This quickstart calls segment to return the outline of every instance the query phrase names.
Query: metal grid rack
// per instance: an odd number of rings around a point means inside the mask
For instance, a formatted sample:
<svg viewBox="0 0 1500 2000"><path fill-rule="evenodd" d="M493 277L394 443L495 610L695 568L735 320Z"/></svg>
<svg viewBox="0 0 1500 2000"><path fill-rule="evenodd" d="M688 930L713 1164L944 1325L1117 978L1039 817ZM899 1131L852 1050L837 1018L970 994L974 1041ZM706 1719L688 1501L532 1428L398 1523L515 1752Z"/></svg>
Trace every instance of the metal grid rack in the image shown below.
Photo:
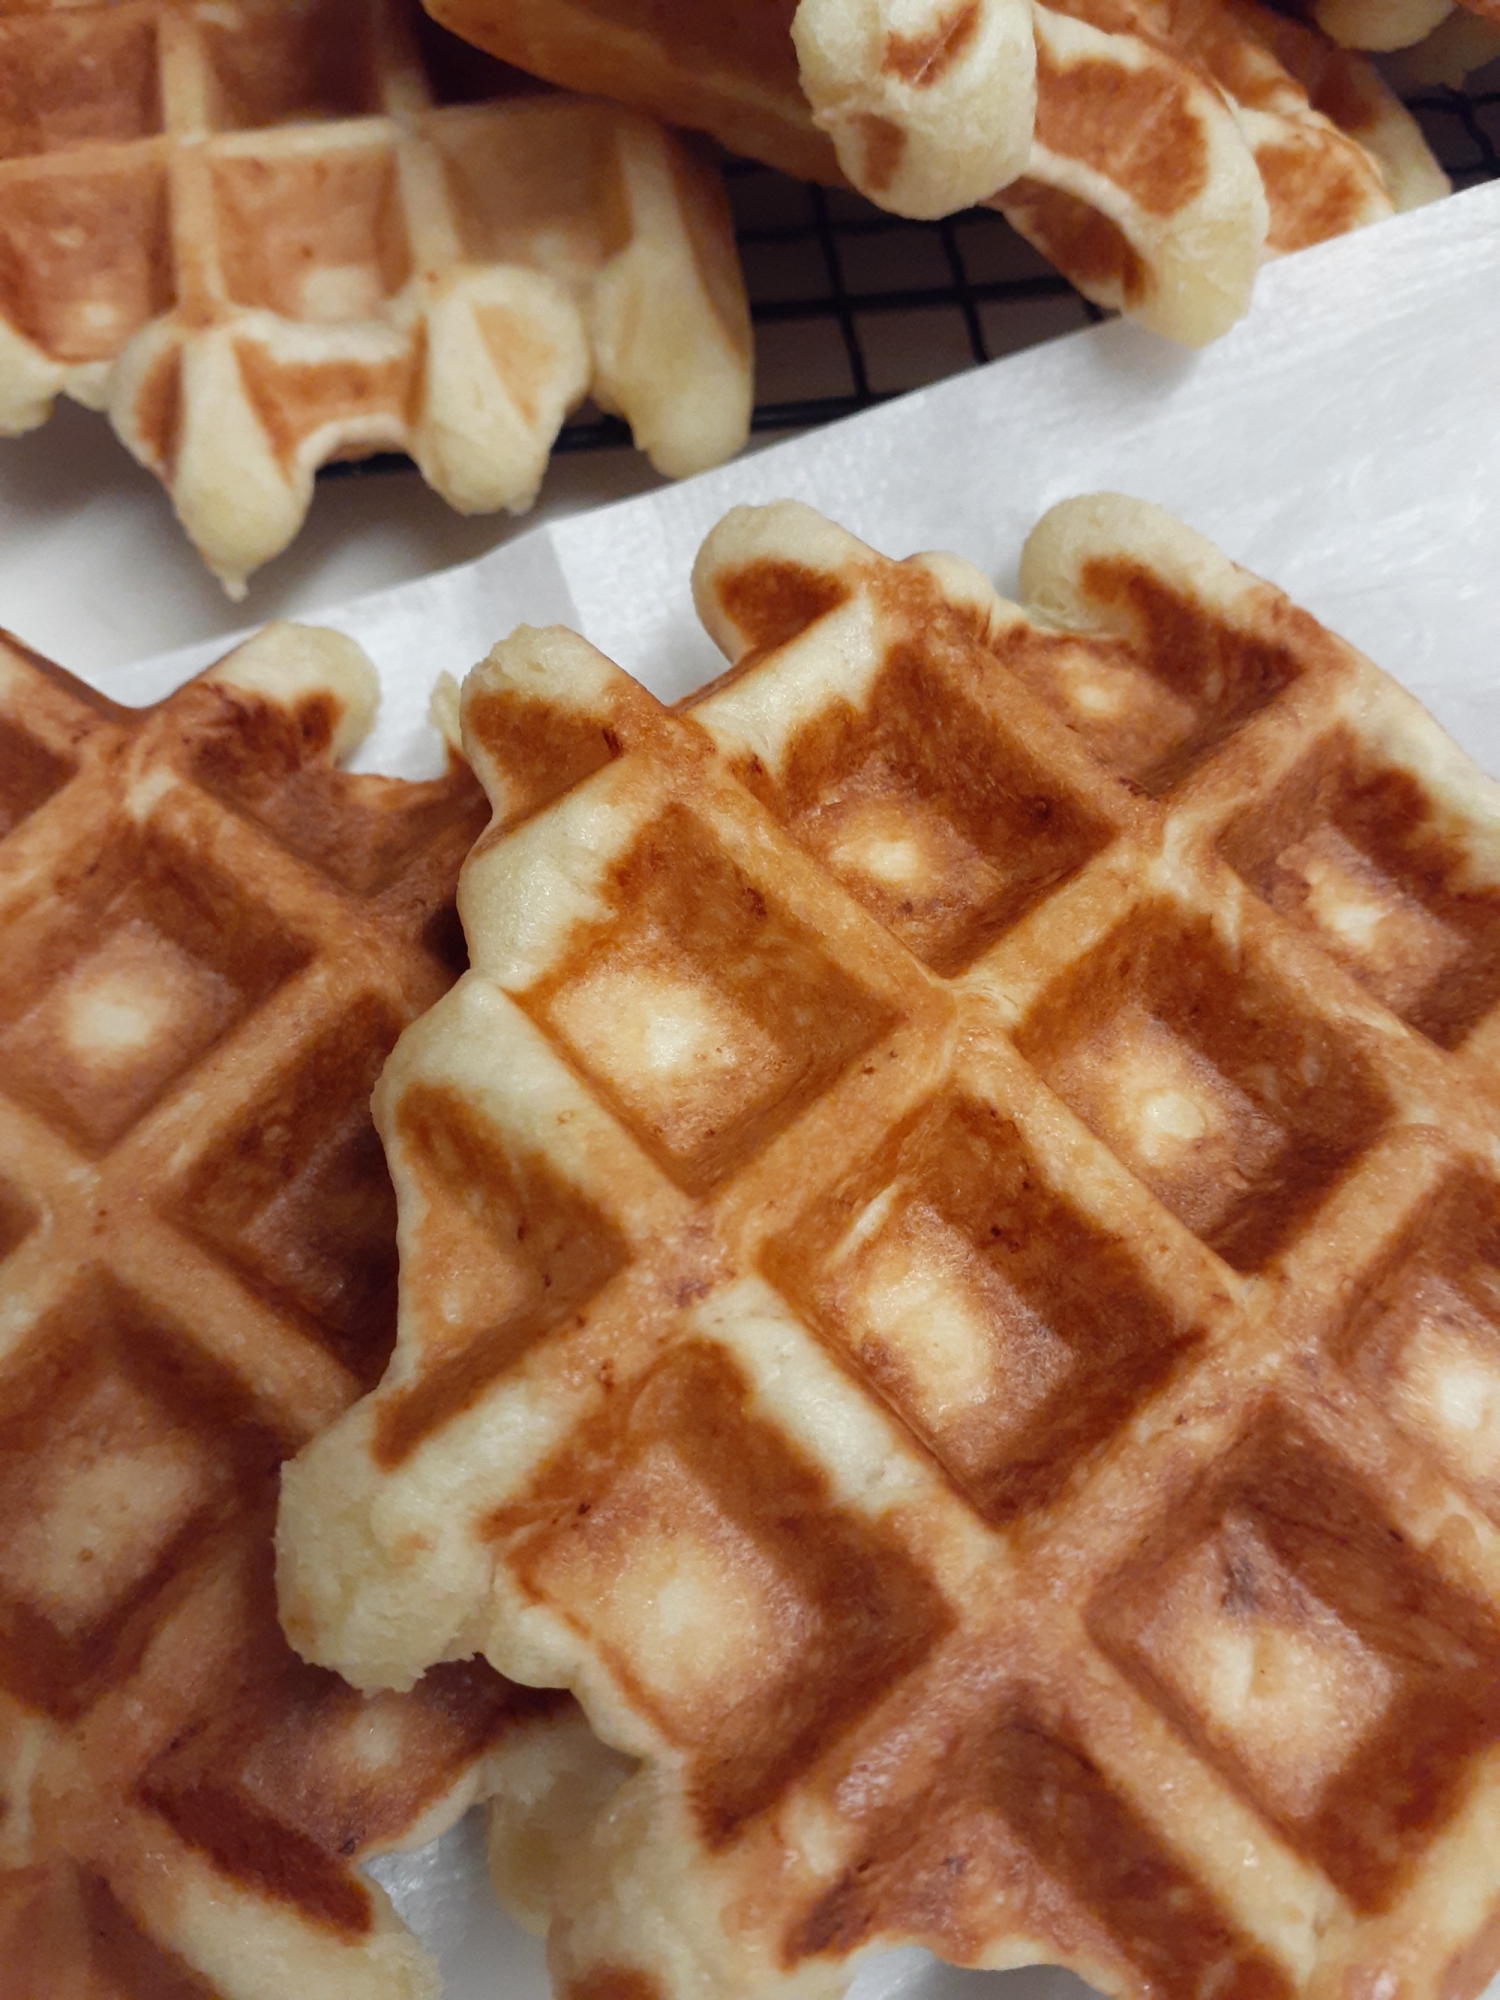
<svg viewBox="0 0 1500 2000"><path fill-rule="evenodd" d="M975 209L932 224L893 217L849 191L806 185L752 162L726 157L724 167L756 334L756 433L789 431L844 417L898 394L1108 317L1086 300L992 210ZM1467 91L1432 87L1406 99L1456 190L1500 178L1500 62L1470 79ZM631 444L628 426L587 406L557 437L556 452L583 451ZM320 479L409 468L404 454L383 454L321 467Z"/></svg>
<svg viewBox="0 0 1500 2000"><path fill-rule="evenodd" d="M901 392L1106 317L1067 283L993 211L979 209L932 224L893 217L849 192L805 185L747 161L727 160L726 175L756 331L758 396L752 425L759 433L800 428L847 415ZM1500 65L1492 65L1463 92L1438 87L1407 97L1433 150L1459 190L1500 176ZM577 450L630 442L628 428L617 419L586 415L565 427L556 449Z"/></svg>

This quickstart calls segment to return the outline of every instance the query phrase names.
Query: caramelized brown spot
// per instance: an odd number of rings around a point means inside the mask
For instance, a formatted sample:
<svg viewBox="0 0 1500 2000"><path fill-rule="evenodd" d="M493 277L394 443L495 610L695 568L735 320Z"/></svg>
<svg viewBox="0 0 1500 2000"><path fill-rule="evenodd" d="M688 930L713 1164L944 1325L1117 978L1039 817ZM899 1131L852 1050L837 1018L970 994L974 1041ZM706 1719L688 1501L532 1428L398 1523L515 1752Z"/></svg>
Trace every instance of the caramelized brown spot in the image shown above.
<svg viewBox="0 0 1500 2000"><path fill-rule="evenodd" d="M601 922L578 924L563 958L519 1002L590 1079L597 1093L680 1188L699 1195L743 1166L827 1089L844 1068L891 1027L890 1005L846 973L809 928L761 890L745 869L722 850L709 826L674 804L644 831L595 892L611 911ZM681 1030L676 1059L642 1064L642 1043L676 1026Z"/></svg>
<svg viewBox="0 0 1500 2000"><path fill-rule="evenodd" d="M755 1414L753 1386L724 1350L694 1339L680 1345L576 1435L522 1497L490 1520L489 1533L507 1542L506 1558L520 1581L582 1629L637 1708L684 1754L689 1796L709 1845L720 1848L806 1776L811 1765L924 1659L952 1623L952 1614L924 1572L886 1529L836 1502L824 1471L789 1444L780 1426ZM616 1587L642 1564L699 1578L742 1573L746 1539L754 1545L753 1585L736 1596L736 1631L758 1623L777 1656L746 1640L726 1655L719 1630L706 1635L718 1659L706 1664L680 1633L658 1634L650 1604Z"/></svg>
<svg viewBox="0 0 1500 2000"><path fill-rule="evenodd" d="M382 1467L398 1465L428 1434L466 1409L546 1335L580 1310L626 1261L626 1246L614 1226L540 1157L508 1158L497 1136L452 1092L430 1084L408 1090L399 1107L397 1132L404 1169L414 1177L423 1195L423 1222L414 1230L404 1269L416 1295L442 1303L442 1335L434 1302L423 1371L415 1383L379 1404L374 1453Z"/></svg>
<svg viewBox="0 0 1500 2000"><path fill-rule="evenodd" d="M0 719L0 839L8 834L68 781L77 767L8 720Z"/></svg>
<svg viewBox="0 0 1500 2000"><path fill-rule="evenodd" d="M183 1073L307 962L307 946L285 932L271 908L256 906L241 883L192 849L154 827L118 836L65 901L11 925L12 954L0 967L0 1061L12 1093L90 1154L101 1155L157 1104Z"/></svg>
<svg viewBox="0 0 1500 2000"><path fill-rule="evenodd" d="M142 324L173 307L173 264L164 165L159 156L142 160L139 155L90 166L80 161L66 174L36 174L7 184L0 206L0 314L46 353L67 364L113 359Z"/></svg>
<svg viewBox="0 0 1500 2000"><path fill-rule="evenodd" d="M465 703L465 722L480 751L492 761L506 781L506 814L494 832L501 837L620 754L621 740L595 718L567 714L550 701L529 699L507 690L477 692Z"/></svg>
<svg viewBox="0 0 1500 2000"><path fill-rule="evenodd" d="M822 859L859 900L927 964L944 976L955 975L1108 842L1113 829L1054 777L1016 735L1002 727L928 661L932 632L924 644L897 643L859 707L835 702L793 737L778 779L751 771L745 780L801 844ZM988 653L955 662L955 671L992 669Z"/></svg>
<svg viewBox="0 0 1500 2000"><path fill-rule="evenodd" d="M174 341L163 350L138 388L131 416L139 445L152 465L169 484L174 479L181 435L182 411L182 348Z"/></svg>
<svg viewBox="0 0 1500 2000"><path fill-rule="evenodd" d="M349 359L318 363L288 362L273 358L257 341L237 339L232 346L245 393L283 470L290 467L305 437L326 424L363 418L373 431L383 417L404 417L410 403L413 362L409 355L370 364Z"/></svg>
<svg viewBox="0 0 1500 2000"><path fill-rule="evenodd" d="M887 189L894 178L906 146L906 131L892 120L875 113L860 113L852 120L859 137L862 161L861 186L877 194Z"/></svg>
<svg viewBox="0 0 1500 2000"><path fill-rule="evenodd" d="M651 1975L632 1967L608 1965L590 1968L587 1972L571 1977L562 1989L560 2000L663 2000L660 1986Z"/></svg>
<svg viewBox="0 0 1500 2000"><path fill-rule="evenodd" d="M809 1318L845 1365L871 1385L929 1449L969 1503L987 1519L998 1523L1047 1503L1202 1337L1179 1307L1149 1286L1125 1243L1077 1211L1034 1159L1015 1124L981 1101L959 1096L922 1110L787 1235L768 1244L761 1260L767 1275ZM988 1395L961 1400L933 1394L926 1377L923 1318L883 1313L880 1304L915 1271L933 1280L924 1308L952 1312L951 1353L968 1331L970 1381L987 1380ZM859 1218L890 1193L900 1193L879 1226L851 1253L847 1237Z"/></svg>
<svg viewBox="0 0 1500 2000"><path fill-rule="evenodd" d="M1208 152L1205 134L1191 107L1186 73L1153 64L1138 68L1096 57L1060 63L1039 37L1037 48L1036 145L1099 171L1146 213L1165 217L1179 212L1199 195L1207 182Z"/></svg>
<svg viewBox="0 0 1500 2000"><path fill-rule="evenodd" d="M1354 1310L1331 1344L1340 1361L1379 1409L1423 1451L1439 1459L1449 1477L1494 1518L1500 1521L1500 1469L1485 1426L1466 1421L1500 1383L1500 1192L1489 1175L1465 1164L1451 1171L1414 1214L1364 1285ZM1443 1392L1450 1383L1460 1390L1455 1409Z"/></svg>
<svg viewBox="0 0 1500 2000"><path fill-rule="evenodd" d="M466 767L453 760L445 777L421 783L335 770L326 762L336 717L326 695L303 700L294 713L229 686L207 683L184 688L173 704L182 721L182 743L193 778L224 803L259 823L282 845L358 896L375 896L397 887L414 856L429 856L423 879L436 870L449 878L485 823L486 807L480 788Z"/></svg>
<svg viewBox="0 0 1500 2000"><path fill-rule="evenodd" d="M185 1961L152 1938L120 1902L102 1877L81 1873L78 1883L89 1958L107 1983L106 1990L124 2000L220 2000L216 1989L200 1977ZM45 1968L48 1978L63 1979L66 1958L58 1958Z"/></svg>
<svg viewBox="0 0 1500 2000"><path fill-rule="evenodd" d="M1254 152L1269 206L1267 251L1287 254L1344 233L1372 215L1372 202L1378 209L1383 191L1374 166L1351 144L1341 144L1325 133L1314 144L1295 138L1281 144L1264 144Z"/></svg>
<svg viewBox="0 0 1500 2000"><path fill-rule="evenodd" d="M144 1785L141 1796L190 1845L208 1854L219 1871L246 1887L294 1905L300 1914L337 1932L363 1936L374 1924L369 1892L354 1874L336 1864L310 1839L277 1820L250 1810L240 1794L206 1781L196 1786L168 1792Z"/></svg>
<svg viewBox="0 0 1500 2000"><path fill-rule="evenodd" d="M1010 184L998 199L1008 219L1081 288L1097 291L1108 301L1134 306L1144 298L1151 286L1150 271L1118 226L1095 207L1068 191L1025 177Z"/></svg>
<svg viewBox="0 0 1500 2000"><path fill-rule="evenodd" d="M1130 640L1074 639L1015 625L995 645L999 658L1049 702L1111 768L1154 797L1168 793L1194 771L1208 755L1301 675L1309 661L1328 657L1334 644L1310 617L1286 607L1272 613L1259 631L1229 624L1211 603L1180 593L1138 563L1099 556L1084 563L1081 578L1084 594L1102 606L1126 609L1135 632ZM1102 714L1078 705L1069 678L1081 665L1108 699Z"/></svg>
<svg viewBox="0 0 1500 2000"><path fill-rule="evenodd" d="M1175 907L1147 905L1041 995L1015 1033L1016 1045L1052 1087L1191 1230L1240 1272L1256 1272L1301 1232L1384 1126L1390 1102L1367 1060L1255 959L1249 938L1231 951L1206 919L1186 919Z"/></svg>
<svg viewBox="0 0 1500 2000"><path fill-rule="evenodd" d="M384 1000L367 994L278 1077L198 1163L177 1199L177 1213L185 1227L232 1263L251 1287L276 1305L301 1313L311 1330L367 1385L380 1377L394 1340L396 1271L395 1200L369 1107L371 1088L404 1023Z"/></svg>
<svg viewBox="0 0 1500 2000"><path fill-rule="evenodd" d="M27 1194L0 1178L0 1261L9 1256L28 1235L38 1219L39 1212Z"/></svg>
<svg viewBox="0 0 1500 2000"><path fill-rule="evenodd" d="M0 1681L27 1705L66 1721L77 1717L138 1661L163 1610L163 1594L205 1543L257 1493L268 1495L276 1466L290 1442L271 1432L245 1390L200 1353L187 1336L110 1278L89 1274L33 1333L24 1367L8 1374L0 1402L0 1514L8 1526L0 1547ZM124 1496L117 1529L105 1518L99 1532L79 1538L68 1495L79 1479L115 1481Z"/></svg>
<svg viewBox="0 0 1500 2000"><path fill-rule="evenodd" d="M1096 1639L1198 1751L1361 1912L1385 1911L1400 1896L1413 1868L1470 1791L1473 1761L1493 1748L1500 1725L1500 1632L1489 1609L1463 1595L1390 1523L1380 1496L1273 1405L1193 1505L1174 1509L1171 1520L1096 1597L1088 1615ZM1383 1677L1387 1690L1363 1732L1299 1811L1288 1807L1220 1716L1204 1712L1176 1680L1175 1661L1153 1640L1152 1618L1175 1573L1239 1537L1272 1567L1279 1596L1273 1614L1294 1621L1332 1613L1345 1646L1352 1643Z"/></svg>
<svg viewBox="0 0 1500 2000"><path fill-rule="evenodd" d="M1439 822L1439 809L1409 774L1366 755L1353 735L1338 729L1321 739L1273 794L1233 823L1220 844L1225 859L1279 914L1305 929L1377 999L1445 1050L1457 1048L1500 999L1500 888L1468 886L1466 853ZM1340 928L1336 921L1346 904L1369 920Z"/></svg>
<svg viewBox="0 0 1500 2000"><path fill-rule="evenodd" d="M887 33L881 66L883 71L919 88L932 87L959 60L973 39L979 20L979 0L961 0L941 17L926 34L906 36L893 31Z"/></svg>
<svg viewBox="0 0 1500 2000"><path fill-rule="evenodd" d="M1076 1941L1079 1915L1099 1926L1145 1990L1184 1994L1209 1990L1240 2000L1283 2000L1292 1990L1285 1978L1093 1760L1071 1730L1044 1722L1037 1702L1023 1689L960 1730L930 1790L875 1826L860 1857L789 1931L782 1953L788 1967L806 1956L847 1953L878 1935L918 1936L967 1959L993 1931L993 1908L1021 1895L1030 1908L1047 1909L1037 1890L1055 1884L1074 1909L1041 1920Z"/></svg>
<svg viewBox="0 0 1500 2000"><path fill-rule="evenodd" d="M848 599L848 585L838 575L822 572L787 560L767 558L747 565L718 579L716 589L721 606L748 649L761 654L787 643Z"/></svg>

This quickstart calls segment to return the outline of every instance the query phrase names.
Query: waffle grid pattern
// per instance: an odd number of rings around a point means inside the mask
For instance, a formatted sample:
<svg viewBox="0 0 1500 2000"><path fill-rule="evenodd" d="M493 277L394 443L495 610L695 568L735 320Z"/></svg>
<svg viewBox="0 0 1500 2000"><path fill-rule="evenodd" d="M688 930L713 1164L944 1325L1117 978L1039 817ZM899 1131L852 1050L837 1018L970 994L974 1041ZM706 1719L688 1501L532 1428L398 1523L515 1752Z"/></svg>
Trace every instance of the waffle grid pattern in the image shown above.
<svg viewBox="0 0 1500 2000"><path fill-rule="evenodd" d="M699 558L699 607L736 669L678 717L566 635L521 635L468 684L465 740L497 811L461 890L475 970L397 1048L376 1106L411 1233L397 1361L386 1382L287 1475L283 1604L301 1644L376 1684L486 1634L492 1658L576 1685L601 1732L652 1763L600 1823L563 1896L551 1952L565 1992L836 1991L860 1947L915 1940L965 1964L1059 1960L1106 1990L1278 1996L1391 1973L1413 1994L1477 1988L1493 1967L1492 1855L1500 1808L1500 1521L1488 1447L1499 1389L1500 829L1493 789L1377 670L1154 510L1070 502L1031 541L1024 578L1049 620L1036 625L947 558L890 565L795 506L732 514ZM513 1307L484 1325L445 1287L459 1227L467 1261Z"/></svg>
<svg viewBox="0 0 1500 2000"><path fill-rule="evenodd" d="M231 588L292 538L306 509L317 464L350 453L403 447L448 501L468 512L529 505L564 416L590 390L624 416L661 469L680 474L718 461L742 441L749 397L748 338L722 198L710 170L650 121L593 101L530 92L527 81L443 36L403 0L247 0L229 12L183 0L37 9L9 0L0 22L0 429L40 424L60 390L108 411L125 444L166 483L189 533Z"/></svg>
<svg viewBox="0 0 1500 2000"><path fill-rule="evenodd" d="M266 1993L266 1967L298 1994L410 2000L436 1977L354 1861L446 1823L479 1788L483 1764L522 1719L556 1711L559 1698L518 1694L479 1662L438 1669L413 1694L366 1701L290 1653L276 1623L270 1548L279 1463L380 1373L394 1332L394 1207L368 1105L369 1088L400 1028L451 983L460 946L451 894L479 805L467 772L422 785L336 773L330 755L350 735L348 641L276 627L151 712L120 710L9 641L0 644L0 1200L0 1844L0 1984L19 1997L106 1991L125 2000L236 2000Z"/></svg>
<svg viewBox="0 0 1500 2000"><path fill-rule="evenodd" d="M748 162L728 161L726 175L757 339L757 399L751 428L768 433L831 421L972 365L980 365L1107 316L1034 253L994 211L980 208L935 224L891 216L849 191L826 191ZM1458 190L1500 178L1500 79L1467 91L1428 88L1404 97L1438 160ZM628 431L616 420L589 418L565 426L557 449L578 450L629 443ZM367 469L398 470L396 458ZM329 475L366 467L330 467Z"/></svg>

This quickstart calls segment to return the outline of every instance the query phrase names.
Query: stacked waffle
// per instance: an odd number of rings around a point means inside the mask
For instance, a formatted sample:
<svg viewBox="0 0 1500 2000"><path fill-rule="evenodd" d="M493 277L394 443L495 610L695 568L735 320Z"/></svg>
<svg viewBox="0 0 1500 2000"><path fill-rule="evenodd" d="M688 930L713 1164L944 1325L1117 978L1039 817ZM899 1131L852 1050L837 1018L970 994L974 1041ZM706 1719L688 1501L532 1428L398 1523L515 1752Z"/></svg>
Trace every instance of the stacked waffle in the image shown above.
<svg viewBox="0 0 1500 2000"><path fill-rule="evenodd" d="M521 631L468 680L463 739L493 811L460 884L472 969L398 1042L375 1096L401 1214L400 1335L385 1380L286 1468L279 1534L282 1615L297 1647L366 1688L401 1688L476 1650L522 1682L575 1688L600 1737L640 1763L560 1871L550 1953L561 1993L583 2000L838 1993L863 1950L916 1941L961 1964L1063 1963L1113 1994L1471 1996L1500 1958L1500 1085L1500 795L1391 681L1158 509L1107 497L1055 508L1027 544L1022 611L951 557L888 562L801 506L736 511L707 541L694 585L730 673L674 714L570 633ZM525 1845L500 1805L493 1858L504 1887Z"/></svg>
<svg viewBox="0 0 1500 2000"><path fill-rule="evenodd" d="M293 537L309 505L313 470L328 459L390 449L409 451L432 486L465 513L530 505L564 414L587 394L626 417L654 464L676 476L720 461L745 439L750 399L749 327L726 208L714 172L649 121L606 106L533 92L501 102L463 101L517 83L478 58L433 48L424 66L409 9L398 0L237 0L230 8L171 0L79 5L0 0L0 432L40 424L59 390L107 410L124 443L164 481L191 537L231 590Z"/></svg>
<svg viewBox="0 0 1500 2000"><path fill-rule="evenodd" d="M727 145L808 178L846 178L872 199L903 214L934 215L990 200L1088 296L1190 344L1214 338L1245 310L1259 261L1433 198L1448 186L1413 122L1369 64L1250 0L858 0L807 0L741 8L662 7L653 0L426 0L432 14L473 42L535 73L713 131Z"/></svg>
<svg viewBox="0 0 1500 2000"><path fill-rule="evenodd" d="M7 640L0 645L0 1520L0 1990L15 2000L404 2000L436 1992L436 1972L356 1865L363 1855L429 1838L509 1772L564 1774L584 1725L566 1696L510 1687L481 1661L437 1667L410 1694L366 1699L290 1652L276 1622L270 1545L279 1463L380 1375L395 1331L395 1206L367 1106L371 1083L402 1026L450 985L461 946L452 901L458 866L483 817L476 785L461 767L426 785L342 774L331 763L369 724L375 675L356 648L332 634L274 627L151 712L121 711ZM531 1784L539 1825L555 1822L560 1802Z"/></svg>

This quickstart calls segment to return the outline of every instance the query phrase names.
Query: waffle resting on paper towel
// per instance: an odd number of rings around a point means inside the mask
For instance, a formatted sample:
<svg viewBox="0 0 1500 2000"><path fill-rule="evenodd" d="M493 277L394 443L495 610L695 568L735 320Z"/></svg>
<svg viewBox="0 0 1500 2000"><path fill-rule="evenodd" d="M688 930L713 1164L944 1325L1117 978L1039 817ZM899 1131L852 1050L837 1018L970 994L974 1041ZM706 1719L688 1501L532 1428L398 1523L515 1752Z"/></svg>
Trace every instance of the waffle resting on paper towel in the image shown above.
<svg viewBox="0 0 1500 2000"><path fill-rule="evenodd" d="M424 0L433 16L483 48L555 82L607 95L715 134L725 145L807 178L848 181L871 199L900 213L933 217L988 200L1088 297L1190 345L1221 335L1246 309L1259 263L1439 196L1449 185L1411 117L1369 64L1336 48L1321 33L1247 0L885 0L819 0L712 9L648 0Z"/></svg>
<svg viewBox="0 0 1500 2000"><path fill-rule="evenodd" d="M367 1104L372 1081L402 1026L450 986L462 944L452 903L459 865L484 816L466 769L422 785L334 770L373 713L374 671L338 634L274 626L151 711L121 710L10 641L0 641L0 1767L0 1986L9 2000L410 2000L437 1993L437 1972L357 1865L362 1856L429 1838L515 1768L528 1782L510 1809L524 1830L558 1808L544 1780L576 1754L585 1725L567 1696L511 1687L481 1660L435 1666L408 1694L365 1697L291 1653L277 1626L271 1549L279 1463L379 1377L395 1333L395 1206Z"/></svg>
<svg viewBox="0 0 1500 2000"><path fill-rule="evenodd" d="M414 0L238 0L227 9L179 0L44 6L0 0L0 433L41 424L60 390L107 412L124 443L164 481L190 537L232 591L297 533L321 462L383 450L409 450L430 485L464 513L530 505L565 413L587 395L625 416L654 465L676 476L720 462L745 441L751 403L748 317L726 203L715 170L649 120L602 104L529 91L506 101L467 102L481 58L459 46L456 79L420 60Z"/></svg>
<svg viewBox="0 0 1500 2000"><path fill-rule="evenodd" d="M600 1737L642 1762L565 1867L550 1953L563 1996L835 1995L864 1949L915 1941L962 1965L1064 1964L1115 1995L1473 1994L1494 1966L1500 1816L1500 1195L1500 794L1392 680L1157 508L1105 495L1052 509L1027 542L1020 610L954 557L887 561L799 504L733 511L703 546L695 594L731 670L675 713L567 631L519 631L468 678L463 741L495 811L459 887L472 968L397 1044L375 1096L403 1222L400 1335L384 1382L286 1468L277 1543L282 1616L296 1646L366 1687L406 1687L434 1660L482 1647L502 1673L576 1689Z"/></svg>

